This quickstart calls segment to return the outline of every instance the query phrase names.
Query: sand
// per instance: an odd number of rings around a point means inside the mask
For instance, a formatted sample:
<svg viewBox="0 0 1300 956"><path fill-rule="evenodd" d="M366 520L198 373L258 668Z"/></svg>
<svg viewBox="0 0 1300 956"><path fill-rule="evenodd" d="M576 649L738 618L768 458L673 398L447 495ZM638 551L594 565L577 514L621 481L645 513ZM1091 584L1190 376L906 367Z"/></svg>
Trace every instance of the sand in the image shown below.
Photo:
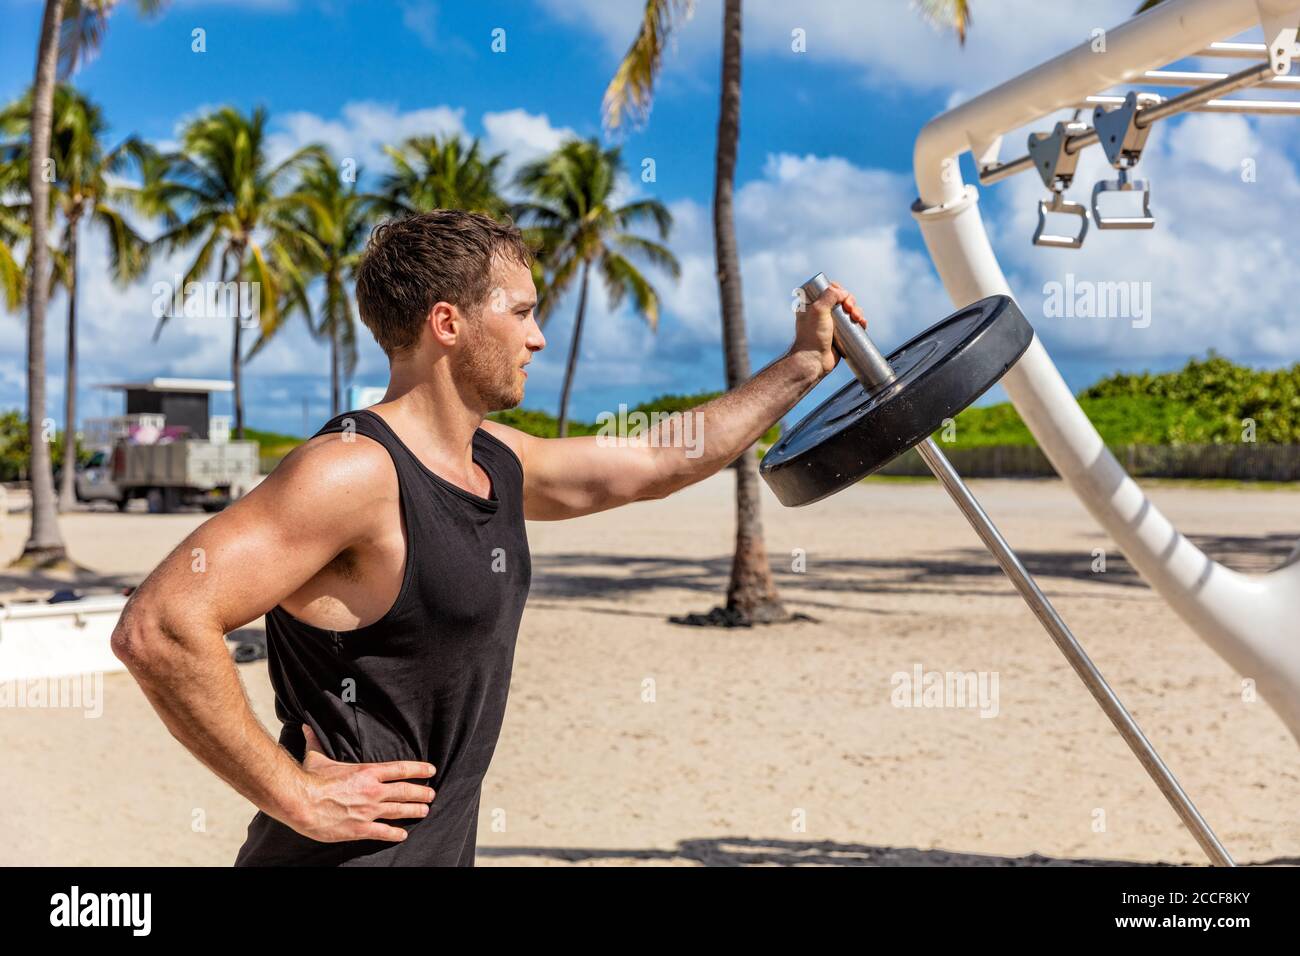
<svg viewBox="0 0 1300 956"><path fill-rule="evenodd" d="M481 805L478 865L983 863L1100 861L1200 863L1200 850L935 483L868 482L808 509L785 510L763 489L767 544L787 606L817 620L751 629L721 630L673 626L667 616L711 609L724 589L732 550L732 478L724 473L674 496L570 522L529 524L535 579L520 633L508 712ZM1194 635L1133 572L1060 481L975 481L974 490L1231 852L1243 863L1300 858L1300 752L1296 741L1264 702L1243 700L1242 679ZM0 864L123 865L229 865L255 810L173 741L129 675L106 675L102 716L45 708L0 709ZM1154 487L1150 495L1183 532L1233 568L1261 571L1283 559L1300 533L1300 497L1293 492ZM136 582L204 516L94 512L61 519L71 552L101 586ZM902 678L925 672L976 672L988 694L981 706L897 706ZM275 725L265 661L239 665L252 705L268 728ZM3 518L0 561L10 561L21 549L28 517L16 512ZM56 577L3 572L0 590L60 586ZM1108 548L1106 573L1091 572L1095 548Z"/></svg>

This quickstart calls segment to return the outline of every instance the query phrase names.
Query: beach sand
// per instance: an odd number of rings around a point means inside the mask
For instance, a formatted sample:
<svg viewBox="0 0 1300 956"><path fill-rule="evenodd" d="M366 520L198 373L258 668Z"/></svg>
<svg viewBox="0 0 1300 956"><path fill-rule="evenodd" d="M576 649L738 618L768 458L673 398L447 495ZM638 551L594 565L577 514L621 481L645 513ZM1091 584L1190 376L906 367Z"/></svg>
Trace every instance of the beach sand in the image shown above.
<svg viewBox="0 0 1300 956"><path fill-rule="evenodd" d="M520 632L508 712L481 803L478 865L635 864L639 865L936 863L1113 861L1201 863L1200 850L936 483L867 482L807 509L783 509L764 488L767 547L787 606L817 620L748 629L721 630L671 625L668 615L707 611L721 600L732 550L733 480L726 472L666 499L563 523L530 523L534 584ZM1243 681L1144 585L1061 482L974 481L973 489L1230 851L1243 863L1300 857L1300 746L1263 701L1243 699ZM255 810L172 739L128 673L105 675L102 716L48 708L0 709L0 864L121 865L229 865ZM1300 532L1300 497L1293 492L1154 487L1150 496L1182 531L1231 568L1262 571L1286 557ZM101 587L136 582L205 515L85 513L62 517L71 556L96 572ZM895 706L902 678L922 672L978 672L990 696L980 706ZM265 661L238 666L257 715L276 730ZM0 560L7 564L21 549L29 518L14 512L3 518ZM3 571L0 589L63 587L57 577ZM1097 548L1107 549L1106 573L1091 572Z"/></svg>

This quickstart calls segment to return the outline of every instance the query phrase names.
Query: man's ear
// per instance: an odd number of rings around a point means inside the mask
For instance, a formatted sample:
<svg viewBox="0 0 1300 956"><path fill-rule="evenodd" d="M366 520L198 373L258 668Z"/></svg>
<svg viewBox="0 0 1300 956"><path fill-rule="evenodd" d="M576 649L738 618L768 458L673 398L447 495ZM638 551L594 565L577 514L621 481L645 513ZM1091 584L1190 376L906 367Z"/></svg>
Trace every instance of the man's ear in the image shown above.
<svg viewBox="0 0 1300 956"><path fill-rule="evenodd" d="M431 309L427 317L426 322L435 341L446 347L452 347L465 332L464 319L457 307L444 301L438 301Z"/></svg>

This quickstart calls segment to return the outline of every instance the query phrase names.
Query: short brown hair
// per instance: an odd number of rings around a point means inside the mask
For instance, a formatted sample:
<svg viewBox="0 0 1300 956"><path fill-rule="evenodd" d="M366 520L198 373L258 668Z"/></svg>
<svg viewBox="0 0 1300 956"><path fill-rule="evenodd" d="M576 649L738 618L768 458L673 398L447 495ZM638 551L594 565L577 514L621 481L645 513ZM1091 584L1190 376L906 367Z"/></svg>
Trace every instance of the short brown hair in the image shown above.
<svg viewBox="0 0 1300 956"><path fill-rule="evenodd" d="M509 222L502 223L484 215L456 210L439 209L381 223L372 233L356 275L356 291L360 317L389 357L416 344L425 317L437 302L444 301L468 311L481 305L490 293L492 257L501 256L529 266L533 256L519 229Z"/></svg>

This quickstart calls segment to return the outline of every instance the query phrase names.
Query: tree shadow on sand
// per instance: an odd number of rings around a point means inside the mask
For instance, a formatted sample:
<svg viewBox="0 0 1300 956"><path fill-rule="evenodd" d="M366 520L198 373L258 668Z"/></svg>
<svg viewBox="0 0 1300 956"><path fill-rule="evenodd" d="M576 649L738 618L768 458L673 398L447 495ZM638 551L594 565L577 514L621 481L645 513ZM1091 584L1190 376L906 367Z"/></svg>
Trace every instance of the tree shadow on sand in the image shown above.
<svg viewBox="0 0 1300 956"><path fill-rule="evenodd" d="M891 557L882 545L866 545L864 557L823 556L809 548L805 572L795 573L784 560L771 563L777 583L795 603L827 607L846 607L834 600L840 594L913 594L930 590L953 596L1003 596L1010 588L994 558L979 547L955 548L930 556ZM732 562L729 554L709 557L583 552L533 554L532 598L539 600L582 597L614 599L671 588L715 596L725 588ZM1091 590L1072 597L1112 601L1124 593L1138 595L1148 587L1113 544L1107 547L1105 573L1094 573L1091 550L1022 550L1017 553L1031 574L1044 585L1084 581L1110 589L1109 593ZM1262 535L1189 536L1192 541L1214 559L1237 571L1262 572L1278 566L1292 554L1297 543L1294 532Z"/></svg>
<svg viewBox="0 0 1300 956"><path fill-rule="evenodd" d="M904 848L824 841L814 842L736 837L683 840L673 849L650 849L478 846L477 856L500 858L534 857L573 863L607 860L666 862L684 862L707 866L769 866L938 867L1150 867L1190 866L1194 864L1147 863L1119 860L1051 858L1038 854L1016 857L957 852L935 849ZM1266 862L1243 864L1249 866L1300 865L1300 858L1277 858Z"/></svg>
<svg viewBox="0 0 1300 956"><path fill-rule="evenodd" d="M70 570L55 570L36 568L18 568L0 567L0 596L20 592L31 592L35 598L39 593L73 590L79 595L113 593L121 593L123 588L137 586L148 573L102 574L86 568L77 567Z"/></svg>

